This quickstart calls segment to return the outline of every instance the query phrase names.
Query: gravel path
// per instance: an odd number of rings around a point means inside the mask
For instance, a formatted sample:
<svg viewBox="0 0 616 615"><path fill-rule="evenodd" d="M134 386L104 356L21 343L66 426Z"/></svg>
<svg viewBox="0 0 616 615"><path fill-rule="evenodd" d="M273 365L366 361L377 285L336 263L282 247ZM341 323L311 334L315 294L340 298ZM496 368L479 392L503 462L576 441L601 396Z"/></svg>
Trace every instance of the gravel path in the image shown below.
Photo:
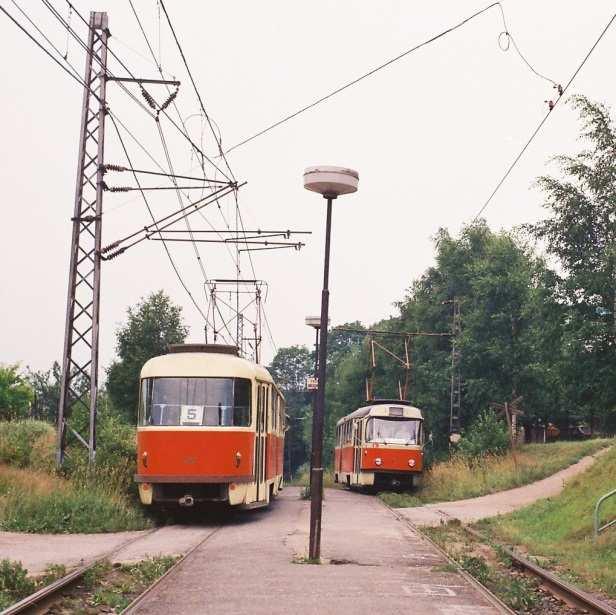
<svg viewBox="0 0 616 615"><path fill-rule="evenodd" d="M395 509L416 525L435 526L454 518L464 522L474 522L480 519L508 513L531 504L538 500L558 495L564 487L567 480L583 472L591 466L599 456L604 454L611 449L607 447L592 455L583 458L578 462L546 478L525 486L470 499L430 504L418 507Z"/></svg>

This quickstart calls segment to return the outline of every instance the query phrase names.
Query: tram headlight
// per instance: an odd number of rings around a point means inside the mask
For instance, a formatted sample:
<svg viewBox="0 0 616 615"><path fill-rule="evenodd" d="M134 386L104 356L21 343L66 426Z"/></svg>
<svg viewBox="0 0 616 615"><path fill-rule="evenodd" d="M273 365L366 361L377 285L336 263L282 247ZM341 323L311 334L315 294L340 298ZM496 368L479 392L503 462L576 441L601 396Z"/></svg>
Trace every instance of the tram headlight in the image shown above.
<svg viewBox="0 0 616 615"><path fill-rule="evenodd" d="M382 464L382 459L380 457L376 457L378 458L375 458L375 463L377 466L381 466Z"/></svg>
<svg viewBox="0 0 616 615"><path fill-rule="evenodd" d="M416 463L415 459L412 459L412 458L408 460L408 464L410 467L414 467L416 464Z"/></svg>

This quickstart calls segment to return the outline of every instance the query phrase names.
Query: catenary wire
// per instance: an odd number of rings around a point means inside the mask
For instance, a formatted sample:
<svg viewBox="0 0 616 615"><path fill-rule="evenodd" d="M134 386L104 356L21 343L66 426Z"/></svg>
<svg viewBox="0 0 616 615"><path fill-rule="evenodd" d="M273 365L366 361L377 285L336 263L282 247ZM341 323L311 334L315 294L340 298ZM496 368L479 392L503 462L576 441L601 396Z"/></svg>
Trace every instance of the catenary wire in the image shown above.
<svg viewBox="0 0 616 615"><path fill-rule="evenodd" d="M2 6L0 4L0 10L33 42L56 64L73 79L80 85L85 88L94 96L98 99L98 97L84 81L74 74L58 60L38 41Z"/></svg>
<svg viewBox="0 0 616 615"><path fill-rule="evenodd" d="M207 324L209 324L206 314L203 311L187 286L182 277L166 243L163 241L163 246L172 267L181 285L189 297L195 308ZM111 122L114 127L123 150L129 166L132 167L132 163L126 147L114 117L110 115ZM153 213L147 198L144 192L141 192L141 195L148 211L153 222L157 222ZM139 185L139 180L136 174L133 175L135 180Z"/></svg>
<svg viewBox="0 0 616 615"><path fill-rule="evenodd" d="M279 126L322 103L380 71L424 47L436 41L450 33L460 28L467 23L480 15L497 6L500 6L501 2L494 2L489 5L467 17L463 20L432 37L410 48L354 79L346 83L314 101L277 121L263 129L239 142L226 150L226 154L269 132Z"/></svg>
<svg viewBox="0 0 616 615"><path fill-rule="evenodd" d="M147 35L144 28L138 13L136 10L132 0L129 0L130 7L137 22L138 26L145 41L153 61L162 75L162 69ZM203 179L206 180L205 173L204 161L202 153L198 148L193 148L193 151L197 153L198 159L201 152L200 161L200 166L203 173ZM185 122L174 100L173 105L175 110L185 132L188 132L186 126ZM199 209L199 214L210 227L213 228L211 224L203 212ZM217 198L217 205L220 212L220 204ZM227 248L227 249L233 260L232 252ZM220 170L216 167L215 165L215 170Z"/></svg>
<svg viewBox="0 0 616 615"><path fill-rule="evenodd" d="M161 113L170 123L191 145L197 151L215 168L221 172L228 181L232 179L223 172L214 161L205 154L191 139L186 130L183 130L170 116L164 108ZM70 26L49 0L41 0L64 27L65 27L82 46L86 46L83 41ZM154 117L148 108L143 105L121 81L118 84L124 92L144 110L149 116ZM128 67L124 61L115 53L113 49L106 45L108 51L111 56L117 60L124 70L133 78L135 78L134 74ZM68 6L75 12L82 22L89 27L89 24L85 18L69 0L65 0ZM107 71L110 76L113 76L111 72Z"/></svg>
<svg viewBox="0 0 616 615"><path fill-rule="evenodd" d="M550 116L553 110L563 97L565 93L585 64L616 18L616 12L611 18L591 47L568 81L563 88L551 107L533 131L531 135L499 181L486 201L482 206L474 217L472 222L476 222L491 202L497 193L526 151Z"/></svg>

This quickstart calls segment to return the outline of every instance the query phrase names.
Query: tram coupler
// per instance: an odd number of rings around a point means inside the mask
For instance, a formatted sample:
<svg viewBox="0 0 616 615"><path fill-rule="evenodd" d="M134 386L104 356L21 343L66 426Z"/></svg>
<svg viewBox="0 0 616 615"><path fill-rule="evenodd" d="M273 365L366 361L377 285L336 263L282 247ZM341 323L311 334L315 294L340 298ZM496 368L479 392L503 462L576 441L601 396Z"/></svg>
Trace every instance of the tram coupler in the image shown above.
<svg viewBox="0 0 616 615"><path fill-rule="evenodd" d="M194 499L192 495L187 494L182 497L178 500L179 505L183 507L192 507L194 504Z"/></svg>

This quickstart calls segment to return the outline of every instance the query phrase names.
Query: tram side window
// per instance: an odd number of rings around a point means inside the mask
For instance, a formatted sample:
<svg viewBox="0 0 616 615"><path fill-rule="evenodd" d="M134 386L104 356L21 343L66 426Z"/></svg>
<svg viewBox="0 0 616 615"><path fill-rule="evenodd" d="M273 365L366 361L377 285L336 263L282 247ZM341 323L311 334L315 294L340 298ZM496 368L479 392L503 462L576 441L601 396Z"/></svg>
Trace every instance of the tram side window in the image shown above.
<svg viewBox="0 0 616 615"><path fill-rule="evenodd" d="M251 380L236 378L150 378L142 380L142 389L140 403L140 424L145 425L174 426L249 426L250 420Z"/></svg>

